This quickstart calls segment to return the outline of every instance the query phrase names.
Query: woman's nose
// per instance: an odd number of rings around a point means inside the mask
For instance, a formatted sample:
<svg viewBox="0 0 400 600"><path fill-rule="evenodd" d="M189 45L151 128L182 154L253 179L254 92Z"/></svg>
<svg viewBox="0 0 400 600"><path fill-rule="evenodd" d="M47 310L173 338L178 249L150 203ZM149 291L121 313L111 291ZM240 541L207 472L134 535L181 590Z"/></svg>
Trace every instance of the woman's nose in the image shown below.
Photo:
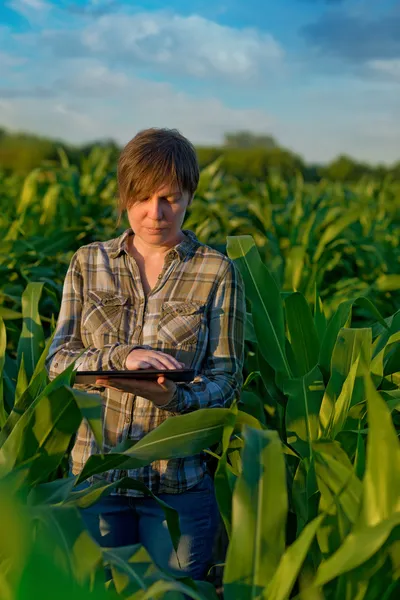
<svg viewBox="0 0 400 600"><path fill-rule="evenodd" d="M150 199L149 210L149 216L155 220L161 220L162 218L162 209L161 202L157 199L152 199L151 201Z"/></svg>

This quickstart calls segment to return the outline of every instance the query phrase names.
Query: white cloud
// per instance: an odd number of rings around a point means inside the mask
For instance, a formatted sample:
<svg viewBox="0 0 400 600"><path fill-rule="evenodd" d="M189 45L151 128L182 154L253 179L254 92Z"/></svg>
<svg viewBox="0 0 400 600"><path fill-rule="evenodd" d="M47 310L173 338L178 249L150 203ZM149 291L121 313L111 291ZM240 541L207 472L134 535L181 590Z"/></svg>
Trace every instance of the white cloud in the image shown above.
<svg viewBox="0 0 400 600"><path fill-rule="evenodd" d="M196 144L221 143L224 132L241 129L269 132L273 126L273 120L265 111L253 109L233 109L214 97L199 99L174 89L171 85L137 78L130 79L123 74L113 72L105 67L87 63L75 79L70 75L59 81L59 91L51 98L28 98L0 99L0 110L2 114L2 125L11 129L39 131L44 135L62 138L72 143L86 142L90 139L113 138L123 145L140 129L152 126L176 127Z"/></svg>
<svg viewBox="0 0 400 600"><path fill-rule="evenodd" d="M368 62L368 66L377 73L391 77L400 81L400 57L395 59L379 60L372 60Z"/></svg>
<svg viewBox="0 0 400 600"><path fill-rule="evenodd" d="M42 0L13 0L13 5L26 12L40 26L23 35L9 31L0 60L3 77L0 93L0 125L19 130L28 130L78 143L101 138L113 138L123 144L140 129L150 126L176 127L197 144L221 143L224 132L245 129L273 134L279 143L301 154L308 161L324 162L343 152L364 160L392 162L399 158L400 108L397 98L400 65L398 60L370 60L368 77L326 77L304 70L304 77L300 76L292 54L290 71L282 48L271 35L254 30L228 27L196 15L186 17L165 12L91 14L90 20L73 17ZM143 73L175 84L162 83L142 78ZM20 67L24 59L9 53L14 46L28 61ZM239 103L250 108L232 108L232 104ZM180 91L190 84L192 93Z"/></svg>
<svg viewBox="0 0 400 600"><path fill-rule="evenodd" d="M62 74L48 91L50 95L46 96L41 89L32 88L30 97L27 90L19 97L0 99L1 125L11 129L32 131L78 144L96 139L111 138L124 145L138 130L152 126L177 128L196 144L220 144L226 132L246 129L259 133L270 133L283 145L302 155L306 161L326 162L345 152L361 160L391 163L398 159L398 140L400 136L400 107L395 102L389 103L393 86L388 85L384 99L371 87L355 86L343 94L343 86L328 88L323 92L297 94L291 89L291 109L287 116L278 119L265 109L233 108L217 98L210 96L198 97L179 91L169 84L145 80L108 67L98 61L77 59L65 62Z"/></svg>
<svg viewBox="0 0 400 600"><path fill-rule="evenodd" d="M42 21L43 17L47 17L48 14L53 8L51 4L42 0L10 0L7 2L7 6L16 12L24 17L31 22L38 21Z"/></svg>
<svg viewBox="0 0 400 600"><path fill-rule="evenodd" d="M42 0L12 0L7 4L16 11L29 10L31 9L36 10L47 10L50 8L50 4Z"/></svg>
<svg viewBox="0 0 400 600"><path fill-rule="evenodd" d="M23 57L16 56L6 52L2 52L0 49L0 69L8 69L16 67L26 63L27 59Z"/></svg>
<svg viewBox="0 0 400 600"><path fill-rule="evenodd" d="M268 33L262 33L252 29L237 29L222 25L197 15L187 17L161 12L145 12L131 15L113 14L99 17L80 30L43 30L38 37L30 35L31 42L48 48L59 57L64 58L74 56L97 58L106 61L110 64L123 63L132 67L151 67L159 71L203 79L223 77L239 83L245 80L257 79L282 61L283 51L278 42Z"/></svg>
<svg viewBox="0 0 400 600"><path fill-rule="evenodd" d="M12 67L17 66L22 64L26 61L25 60L19 57L9 54L0 51L0 64L5 67Z"/></svg>

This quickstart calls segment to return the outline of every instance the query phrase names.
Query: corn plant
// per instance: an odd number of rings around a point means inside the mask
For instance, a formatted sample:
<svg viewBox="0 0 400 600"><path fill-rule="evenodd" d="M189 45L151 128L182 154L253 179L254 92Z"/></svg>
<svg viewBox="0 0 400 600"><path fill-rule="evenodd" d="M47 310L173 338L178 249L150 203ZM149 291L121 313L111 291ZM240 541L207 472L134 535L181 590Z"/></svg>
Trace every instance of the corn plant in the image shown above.
<svg viewBox="0 0 400 600"><path fill-rule="evenodd" d="M243 275L249 309L246 336L246 379L240 402L227 409L206 409L171 418L133 445L127 441L106 455L91 455L79 477L68 476L67 461L75 433L83 417L87 419L100 448L102 444L101 396L74 388L74 364L50 382L43 365L52 336L44 334L39 309L42 284L28 284L22 303L22 326L16 358L8 349L6 327L0 321L0 497L3 531L9 532L0 543L0 578L6 598L22 598L35 589L37 598L45 596L54 580L46 577L50 559L55 561L55 573L69 594L79 598L112 598L189 597L203 600L215 598L215 590L209 583L175 579L158 569L141 546L102 550L86 532L77 508L89 505L116 486L138 489L150 493L141 483L126 477L110 485L100 481L87 490L75 491L76 484L112 468L130 469L161 458L182 457L204 450L213 456L217 466L214 477L218 504L229 541L223 575L224 598L283 600L291 598L368 599L380 597L394 600L399 593L398 544L400 528L400 451L397 433L400 403L399 380L399 312L384 317L366 296L342 302L329 319L317 292L311 306L300 292L282 292L262 260L251 236L228 237L227 250ZM170 507L162 505L174 546L179 538L179 519ZM360 306L371 315L371 327L353 327L353 306Z"/></svg>

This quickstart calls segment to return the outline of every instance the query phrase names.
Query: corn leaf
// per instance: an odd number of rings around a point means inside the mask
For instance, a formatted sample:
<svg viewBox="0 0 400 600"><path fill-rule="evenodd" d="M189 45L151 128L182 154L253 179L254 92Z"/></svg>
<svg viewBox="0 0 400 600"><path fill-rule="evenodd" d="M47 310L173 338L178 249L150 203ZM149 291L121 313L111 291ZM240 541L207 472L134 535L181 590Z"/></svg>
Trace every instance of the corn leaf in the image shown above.
<svg viewBox="0 0 400 600"><path fill-rule="evenodd" d="M251 302L253 319L256 334L260 348L266 360L276 371L280 371L290 376L291 372L286 355L285 343L284 315L279 290L275 281L261 260L257 249L251 236L237 236L227 238L227 251L230 258L235 261L242 275L246 289L246 295Z"/></svg>
<svg viewBox="0 0 400 600"><path fill-rule="evenodd" d="M285 466L279 438L275 432L256 430L248 427L244 433L245 444L242 457L243 468L236 484L233 496L232 534L227 556L224 577L224 597L228 600L240 598L244 600L262 597L263 589L267 586L280 562L285 548L285 532L288 503L287 499Z"/></svg>
<svg viewBox="0 0 400 600"><path fill-rule="evenodd" d="M319 348L319 341L317 333L309 306L303 295L297 292L288 296L285 300L285 305L288 331L291 348L293 352L296 365L296 376L302 376L311 371L318 364Z"/></svg>
<svg viewBox="0 0 400 600"><path fill-rule="evenodd" d="M44 349L45 345L44 335L38 308L44 283L33 283L28 284L22 296L22 305L23 323L21 335L18 343L17 354L17 363L18 369L21 362L22 355L24 355L24 364L28 380L30 380L35 370L37 364Z"/></svg>

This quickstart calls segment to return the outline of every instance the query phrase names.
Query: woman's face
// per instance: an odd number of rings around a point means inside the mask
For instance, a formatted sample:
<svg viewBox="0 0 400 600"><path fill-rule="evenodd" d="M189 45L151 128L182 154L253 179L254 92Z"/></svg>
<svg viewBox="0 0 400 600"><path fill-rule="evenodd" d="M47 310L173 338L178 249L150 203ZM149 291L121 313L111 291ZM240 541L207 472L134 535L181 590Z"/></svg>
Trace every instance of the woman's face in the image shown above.
<svg viewBox="0 0 400 600"><path fill-rule="evenodd" d="M191 198L188 192L180 192L178 187L165 184L146 199L135 203L127 209L128 218L130 225L136 236L142 239L146 244L156 246L162 246L175 243L179 235L185 216L185 212L191 201Z"/></svg>

